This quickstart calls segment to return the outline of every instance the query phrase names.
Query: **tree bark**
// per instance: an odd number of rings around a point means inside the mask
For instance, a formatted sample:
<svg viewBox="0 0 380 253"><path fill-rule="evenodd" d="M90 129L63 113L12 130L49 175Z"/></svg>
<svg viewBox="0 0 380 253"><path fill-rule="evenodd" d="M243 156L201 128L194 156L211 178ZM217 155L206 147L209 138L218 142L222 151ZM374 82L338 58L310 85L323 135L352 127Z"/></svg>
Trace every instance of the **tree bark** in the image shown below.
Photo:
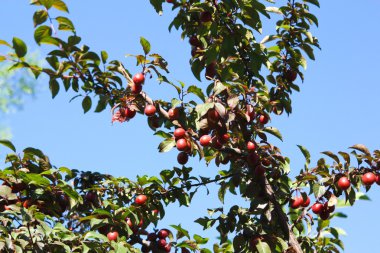
<svg viewBox="0 0 380 253"><path fill-rule="evenodd" d="M265 177L265 189L270 201L274 206L274 210L277 215L279 219L281 228L288 237L289 239L289 243L290 247L287 251L287 252L292 253L303 253L303 251L295 235L292 230L290 225L288 222L289 220L287 216L282 209L281 205L280 205L276 199L275 194L268 180Z"/></svg>

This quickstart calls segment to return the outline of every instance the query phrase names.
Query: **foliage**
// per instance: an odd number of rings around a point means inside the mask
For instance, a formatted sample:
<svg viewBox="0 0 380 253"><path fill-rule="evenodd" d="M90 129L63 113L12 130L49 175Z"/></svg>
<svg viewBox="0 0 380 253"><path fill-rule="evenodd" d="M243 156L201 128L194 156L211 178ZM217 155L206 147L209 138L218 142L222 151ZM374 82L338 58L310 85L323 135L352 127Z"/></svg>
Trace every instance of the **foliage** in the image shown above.
<svg viewBox="0 0 380 253"><path fill-rule="evenodd" d="M168 152L175 147L179 150L178 161L182 166L162 171L159 176L139 176L136 181L96 173L84 172L51 165L49 158L38 149L28 148L18 153L12 143L3 139L0 143L15 151L6 157L8 167L1 171L0 178L4 182L0 189L3 224L0 228L0 248L5 251L62 252L170 252L171 248L185 252L338 252L344 249L340 237L345 231L330 226L330 219L346 215L335 211L336 205L353 205L357 199L367 198L360 191L363 184L368 191L375 182L379 183L380 151L369 152L364 145L354 145L351 153L340 152L336 155L328 151L322 153L332 159L331 165L321 158L315 166L310 166L310 155L306 148L299 146L306 160L305 166L293 181L289 176L290 168L289 159L283 156L278 148L269 143L269 135L282 139L280 131L269 123L272 116L292 113L291 94L301 89L295 82L299 76L302 81L307 57L314 60L313 49L319 47L318 40L310 32L311 25L318 25L318 20L310 11L311 6L319 6L318 0L288 1L282 6L272 1L242 1L238 0L214 1L187 0L175 1L151 0L153 7L161 14L163 4L171 4L177 15L168 28L182 30L182 38L188 38L192 48L191 71L203 84L198 87L170 81L165 75L169 71L167 62L158 53L152 53L152 46L145 38L141 38L142 54L133 56L142 72L132 76L122 62L108 59L107 52L93 52L79 37L72 22L67 16L68 8L62 0L32 0L32 5L38 8L33 17L35 29L34 38L39 45L48 44L55 48L47 54L48 67L42 67L26 61L27 45L16 36L11 42L0 41L2 45L13 51L0 59L13 63L12 69L27 68L38 78L42 74L49 78L49 87L54 98L62 89L78 93L73 99L81 98L84 113L94 108L96 113L111 108L113 115L112 120L125 124L137 114L144 114L155 135L164 138L159 147L159 152ZM217 184L221 208L208 209L210 215L196 220L204 229L216 229L220 236L212 250L204 247L208 239L175 225L169 230L159 228L159 221L165 217L165 207L176 202L187 207L199 188L211 184ZM157 76L158 82L170 84L175 95L170 101L151 98L144 90L145 76ZM198 157L208 163L214 161L218 166L225 165L211 178L197 177L186 164L189 158ZM250 207L233 206L228 210L223 205L225 195L230 193L249 201ZM273 18L276 24L276 33L267 35L257 42L263 31L262 22L263 18ZM342 178L348 179L348 185L342 184Z"/></svg>

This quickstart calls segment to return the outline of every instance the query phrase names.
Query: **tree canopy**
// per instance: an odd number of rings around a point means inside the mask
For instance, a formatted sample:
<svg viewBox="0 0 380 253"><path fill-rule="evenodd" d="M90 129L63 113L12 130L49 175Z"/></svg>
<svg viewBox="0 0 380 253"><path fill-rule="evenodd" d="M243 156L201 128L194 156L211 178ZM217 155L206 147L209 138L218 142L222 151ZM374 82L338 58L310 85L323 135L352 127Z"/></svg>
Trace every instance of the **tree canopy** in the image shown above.
<svg viewBox="0 0 380 253"><path fill-rule="evenodd" d="M318 26L318 18L309 11L320 4L317 0L283 1L283 5L272 1L214 0L210 1L188 0L150 0L154 9L161 15L163 4L171 5L175 16L168 30L178 29L191 46L190 70L202 85L191 85L167 79L168 63L145 38L140 37L141 53L132 56L142 71L132 74L122 61L109 59L107 51L96 52L83 42L70 18L68 6L62 0L32 0L31 3L36 10L33 17L35 42L39 45L50 49L46 57L46 67L28 60L28 46L21 38L15 37L10 41L0 40L0 45L10 52L0 55L0 60L12 64L11 69L29 69L35 77L46 76L53 99L60 92L69 91L77 94L71 99L80 99L83 111L111 111L113 124L126 124L138 114L145 114L149 126L156 136L163 138L158 148L161 153L178 149L177 165L154 176L141 175L136 180L93 172L75 170L53 165L50 160L41 150L31 147L18 151L7 139L0 142L14 152L6 156L7 167L0 171L0 208L2 220L0 227L0 248L5 252L105 252L261 252L339 252L345 248L340 238L342 231L331 226L331 219L345 215L334 210L336 206L353 205L357 199L366 198L361 189L369 190L374 183L380 184L380 150L370 152L363 144L352 145L350 154L346 151L335 154L329 151L312 166L309 151L304 146L298 146L305 158L305 166L294 179L289 176L290 164L279 148L270 143L272 137L282 140L280 130L270 125L270 118L292 113L291 95L301 90L298 81L304 81L303 70L307 68L307 58L314 60L314 49L319 47L318 39L311 34L311 26ZM165 208L174 203L189 206L198 189L212 184L218 186L218 195L222 208L208 208L209 216L200 217L195 221L204 229L215 229L220 236L211 249L207 245L208 239L179 225L162 228L159 221L165 218ZM186 165L189 159L200 159L207 164L214 162L222 169L212 177L199 177ZM144 89L145 78L153 76L174 98L167 100L162 99L161 94L147 94ZM248 206L223 207L226 193L248 200ZM263 35L263 19L271 19L274 26L273 34Z"/></svg>

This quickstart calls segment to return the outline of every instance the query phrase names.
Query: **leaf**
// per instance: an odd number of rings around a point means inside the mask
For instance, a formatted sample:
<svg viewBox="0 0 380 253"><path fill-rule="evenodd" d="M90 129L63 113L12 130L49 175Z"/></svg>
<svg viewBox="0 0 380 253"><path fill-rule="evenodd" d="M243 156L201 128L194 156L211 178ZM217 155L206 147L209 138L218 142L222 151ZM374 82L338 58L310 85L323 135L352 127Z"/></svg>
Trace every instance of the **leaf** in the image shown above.
<svg viewBox="0 0 380 253"><path fill-rule="evenodd" d="M155 131L154 135L159 136L163 138L168 139L172 137L173 136L161 130L160 130L156 132Z"/></svg>
<svg viewBox="0 0 380 253"><path fill-rule="evenodd" d="M97 232L93 231L90 231L86 233L83 239L85 240L90 239L98 239L102 241L108 241L107 237Z"/></svg>
<svg viewBox="0 0 380 253"><path fill-rule="evenodd" d="M101 51L101 58L103 63L106 63L108 58L108 53L105 51Z"/></svg>
<svg viewBox="0 0 380 253"><path fill-rule="evenodd" d="M169 225L178 231L177 234L177 239L179 239L185 236L189 239L190 239L190 236L187 230L183 229L179 223L178 227L177 225Z"/></svg>
<svg viewBox="0 0 380 253"><path fill-rule="evenodd" d="M308 150L304 147L300 145L297 145L301 151L304 156L306 160L307 164L310 164L310 154Z"/></svg>
<svg viewBox="0 0 380 253"><path fill-rule="evenodd" d="M51 92L52 96L52 98L55 98L58 93L59 93L60 87L58 81L55 79L51 79L49 82L49 88Z"/></svg>
<svg viewBox="0 0 380 253"><path fill-rule="evenodd" d="M7 42L3 40L0 40L0 45L4 45L10 47L12 46Z"/></svg>
<svg viewBox="0 0 380 253"><path fill-rule="evenodd" d="M49 26L43 25L44 26L40 26L35 30L34 34L34 38L36 42L36 43L40 45L43 40L49 38L50 38L51 34L52 34L52 30Z"/></svg>
<svg viewBox="0 0 380 253"><path fill-rule="evenodd" d="M41 150L35 148L27 147L29 148L25 148L23 151L25 155L29 155L36 156L40 158L44 158L45 156Z"/></svg>
<svg viewBox="0 0 380 253"><path fill-rule="evenodd" d="M75 28L71 20L65 17L59 16L61 17L57 17L56 19L59 24L58 29L60 30L75 31Z"/></svg>
<svg viewBox="0 0 380 253"><path fill-rule="evenodd" d="M145 55L149 54L150 50L151 50L151 46L148 40L147 41L144 37L140 37L140 44L142 45Z"/></svg>
<svg viewBox="0 0 380 253"><path fill-rule="evenodd" d="M269 133L273 135L282 141L283 141L282 136L280 132L277 128L273 127L265 127L262 131Z"/></svg>
<svg viewBox="0 0 380 253"><path fill-rule="evenodd" d="M270 253L272 252L269 246L266 242L261 242L263 241L259 240L256 246L257 249L259 253Z"/></svg>
<svg viewBox="0 0 380 253"><path fill-rule="evenodd" d="M188 87L187 92L190 93L194 94L198 97L204 102L206 101L205 99L205 95L203 93L202 89L201 89L195 85L192 85Z"/></svg>
<svg viewBox="0 0 380 253"><path fill-rule="evenodd" d="M53 4L52 3L52 7L58 10L63 11L69 13L68 7L67 6L63 1L59 0L55 0Z"/></svg>
<svg viewBox="0 0 380 253"><path fill-rule="evenodd" d="M27 51L27 47L25 43L20 39L16 37L14 37L12 41L13 43L13 47L15 51L17 56L20 58L24 57L26 55Z"/></svg>
<svg viewBox="0 0 380 253"><path fill-rule="evenodd" d="M55 0L39 0L39 1L42 5L46 7L46 9L50 9L52 6Z"/></svg>
<svg viewBox="0 0 380 253"><path fill-rule="evenodd" d="M47 20L48 16L48 14L46 10L39 10L35 12L33 16L34 27L35 27L43 23Z"/></svg>
<svg viewBox="0 0 380 253"><path fill-rule="evenodd" d="M304 0L304 1L312 4L318 7L320 7L319 1L317 0Z"/></svg>
<svg viewBox="0 0 380 253"><path fill-rule="evenodd" d="M326 190L325 186L320 185L318 184L314 184L313 187L313 192L315 196L315 198L319 198L323 195L325 194Z"/></svg>
<svg viewBox="0 0 380 253"><path fill-rule="evenodd" d="M160 143L158 148L159 150L159 152L167 152L171 150L176 144L175 140L173 138L169 138Z"/></svg>
<svg viewBox="0 0 380 253"><path fill-rule="evenodd" d="M0 144L1 144L7 147L13 151L16 152L16 149L14 145L8 140L0 140Z"/></svg>
<svg viewBox="0 0 380 253"><path fill-rule="evenodd" d="M337 155L336 155L330 151L323 151L325 152L321 152L321 153L326 155L333 159L334 160L335 160L339 165L340 161Z"/></svg>
<svg viewBox="0 0 380 253"><path fill-rule="evenodd" d="M362 144L357 144L349 148L357 150L367 155L368 156L370 156L371 155L367 147Z"/></svg>
<svg viewBox="0 0 380 253"><path fill-rule="evenodd" d="M208 238L204 238L196 234L193 236L193 238L196 242L198 244L206 244L208 242Z"/></svg>
<svg viewBox="0 0 380 253"><path fill-rule="evenodd" d="M87 96L83 99L82 103L82 107L84 111L84 113L86 113L90 110L92 105L92 101L90 97L88 96Z"/></svg>

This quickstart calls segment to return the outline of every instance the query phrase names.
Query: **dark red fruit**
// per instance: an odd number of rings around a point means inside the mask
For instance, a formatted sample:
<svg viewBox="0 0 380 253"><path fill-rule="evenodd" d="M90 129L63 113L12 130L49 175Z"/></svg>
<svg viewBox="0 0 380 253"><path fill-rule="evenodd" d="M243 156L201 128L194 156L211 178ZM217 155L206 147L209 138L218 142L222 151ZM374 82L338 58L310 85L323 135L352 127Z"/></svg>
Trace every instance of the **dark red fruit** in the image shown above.
<svg viewBox="0 0 380 253"><path fill-rule="evenodd" d="M180 152L177 157L177 160L179 164L183 165L187 163L189 158L187 153L183 152Z"/></svg>
<svg viewBox="0 0 380 253"><path fill-rule="evenodd" d="M131 118L135 117L136 113L136 111L127 107L125 110L124 114L127 118L131 119Z"/></svg>
<svg viewBox="0 0 380 253"><path fill-rule="evenodd" d="M181 249L181 253L191 253L189 252L191 251L186 248L182 247Z"/></svg>
<svg viewBox="0 0 380 253"><path fill-rule="evenodd" d="M323 210L324 206L323 204L316 202L317 203L313 204L312 209L312 211L316 214L322 213L320 212Z"/></svg>
<svg viewBox="0 0 380 253"><path fill-rule="evenodd" d="M111 241L116 241L119 235L118 232L114 231L116 232L110 232L107 234L107 238Z"/></svg>
<svg viewBox="0 0 380 253"><path fill-rule="evenodd" d="M140 194L142 195L138 195L135 200L135 203L139 205L144 205L146 203L147 199L148 199L146 195Z"/></svg>
<svg viewBox="0 0 380 253"><path fill-rule="evenodd" d="M249 164L249 165L253 166L257 166L255 165L259 164L259 156L254 152L250 152L248 155L247 160Z"/></svg>
<svg viewBox="0 0 380 253"><path fill-rule="evenodd" d="M376 184L380 185L380 175L376 175Z"/></svg>
<svg viewBox="0 0 380 253"><path fill-rule="evenodd" d="M133 83L133 84L130 85L132 93L136 95L140 93L142 90L142 85Z"/></svg>
<svg viewBox="0 0 380 253"><path fill-rule="evenodd" d="M340 189L344 191L345 190L346 190L350 187L351 183L349 179L346 177L345 176L341 177L338 181L337 184Z"/></svg>
<svg viewBox="0 0 380 253"><path fill-rule="evenodd" d="M16 183L11 186L12 192L13 193L17 193L26 189L27 188L27 184L26 184L22 182L20 183Z"/></svg>
<svg viewBox="0 0 380 253"><path fill-rule="evenodd" d="M321 216L319 217L323 220L325 220L329 219L330 215L330 212L328 210L322 209L322 210L319 215Z"/></svg>
<svg viewBox="0 0 380 253"><path fill-rule="evenodd" d="M173 109L169 109L168 114L170 120L174 120L178 119L179 115L179 109L177 108L171 108Z"/></svg>
<svg viewBox="0 0 380 253"><path fill-rule="evenodd" d="M116 232L109 232L107 235L108 240L112 241L116 241L119 236L119 233L115 231Z"/></svg>
<svg viewBox="0 0 380 253"><path fill-rule="evenodd" d="M214 109L210 109L207 114L208 120L215 122L219 120L220 116L218 112Z"/></svg>
<svg viewBox="0 0 380 253"><path fill-rule="evenodd" d="M211 22L212 20L212 14L210 12L206 11L202 12L201 11L200 18L201 22Z"/></svg>
<svg viewBox="0 0 380 253"><path fill-rule="evenodd" d="M254 143L250 141L247 143L247 148L249 151L253 151L257 148L256 147L255 143Z"/></svg>
<svg viewBox="0 0 380 253"><path fill-rule="evenodd" d="M269 117L265 114L263 114L259 116L259 122L264 125L265 124L267 124L269 120Z"/></svg>
<svg viewBox="0 0 380 253"><path fill-rule="evenodd" d="M198 38L195 36L191 36L189 40L190 45L194 46L195 47L201 47L202 45Z"/></svg>
<svg viewBox="0 0 380 253"><path fill-rule="evenodd" d="M22 205L23 205L24 208L28 208L33 205L33 201L30 199L28 199L24 201Z"/></svg>
<svg viewBox="0 0 380 253"><path fill-rule="evenodd" d="M263 166L259 165L255 167L255 175L259 176L263 176L265 174L266 170Z"/></svg>
<svg viewBox="0 0 380 253"><path fill-rule="evenodd" d="M222 135L221 138L223 142L225 142L229 141L230 137L231 136L227 133L226 133Z"/></svg>
<svg viewBox="0 0 380 253"><path fill-rule="evenodd" d="M167 3L173 3L175 1L173 0L166 0Z"/></svg>
<svg viewBox="0 0 380 253"><path fill-rule="evenodd" d="M324 210L325 210L330 213L331 213L335 211L335 206L333 205L334 206L329 206L327 201L324 205Z"/></svg>
<svg viewBox="0 0 380 253"><path fill-rule="evenodd" d="M164 248L165 252L169 253L171 249L171 245L169 244L167 244Z"/></svg>
<svg viewBox="0 0 380 253"><path fill-rule="evenodd" d="M296 209L300 207L303 202L303 198L302 197L298 197L296 196L295 198L291 199L290 203L290 207L294 209Z"/></svg>
<svg viewBox="0 0 380 253"><path fill-rule="evenodd" d="M364 185L369 186L373 184L376 180L376 176L375 174L371 172L368 172L363 175L362 176L362 181Z"/></svg>
<svg viewBox="0 0 380 253"><path fill-rule="evenodd" d="M158 245L160 248L164 248L167 244L166 240L165 239L161 239L158 241Z"/></svg>
<svg viewBox="0 0 380 253"><path fill-rule="evenodd" d="M202 135L200 139L200 143L202 146L206 146L210 145L212 137L211 139L211 136L207 135L203 135L203 137Z"/></svg>
<svg viewBox="0 0 380 253"><path fill-rule="evenodd" d="M153 116L156 112L156 107L153 105L147 105L144 110L145 115L147 115L149 117Z"/></svg>
<svg viewBox="0 0 380 253"><path fill-rule="evenodd" d="M137 73L135 76L134 74L133 81L135 84L140 85L144 83L145 79L145 77L143 73Z"/></svg>
<svg viewBox="0 0 380 253"><path fill-rule="evenodd" d="M207 65L206 69L205 76L211 78L211 79L215 77L217 73L216 68L216 63L212 62L214 63L209 63L211 64Z"/></svg>
<svg viewBox="0 0 380 253"><path fill-rule="evenodd" d="M147 240L150 241L155 241L157 239L157 235L154 233L150 233L149 235L148 233Z"/></svg>
<svg viewBox="0 0 380 253"><path fill-rule="evenodd" d="M158 232L157 236L158 234L158 238L163 239L167 238L169 236L170 232L168 229L162 229Z"/></svg>
<svg viewBox="0 0 380 253"><path fill-rule="evenodd" d="M297 72L293 70L287 70L285 74L285 77L288 82L294 82L296 80L297 76Z"/></svg>
<svg viewBox="0 0 380 253"><path fill-rule="evenodd" d="M98 195L94 192L88 192L85 197L87 201L92 202L94 202L96 200L97 196Z"/></svg>
<svg viewBox="0 0 380 253"><path fill-rule="evenodd" d="M183 138L185 136L186 132L183 128L178 128L176 129L175 129L174 133L174 137L177 139Z"/></svg>
<svg viewBox="0 0 380 253"><path fill-rule="evenodd" d="M188 141L186 139L182 138L180 139L178 139L176 143L176 146L179 151L184 151L188 149L189 147Z"/></svg>
<svg viewBox="0 0 380 253"><path fill-rule="evenodd" d="M308 196L306 200L305 200L301 197L303 202L302 202L301 206L304 207L308 207L310 203L310 199Z"/></svg>

